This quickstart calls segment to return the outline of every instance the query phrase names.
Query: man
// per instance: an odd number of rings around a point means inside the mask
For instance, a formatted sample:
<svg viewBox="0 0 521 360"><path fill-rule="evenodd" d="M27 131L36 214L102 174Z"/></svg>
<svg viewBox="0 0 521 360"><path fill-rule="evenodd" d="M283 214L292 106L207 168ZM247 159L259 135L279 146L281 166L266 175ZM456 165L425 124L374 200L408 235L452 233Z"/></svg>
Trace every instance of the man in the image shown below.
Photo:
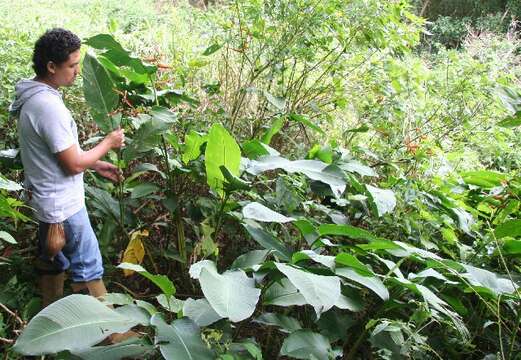
<svg viewBox="0 0 521 360"><path fill-rule="evenodd" d="M103 268L98 242L91 226L85 207L83 173L86 169L93 169L103 176L115 181L119 180L119 171L117 167L100 159L112 149L124 147L124 134L121 128L107 135L97 146L88 151L83 152L79 145L76 125L69 111L64 105L59 88L73 85L79 71L81 41L76 35L66 29L55 28L42 35L35 44L33 55L33 68L36 74L34 79L20 81L16 86L16 97L9 111L18 116L18 134L25 179L25 187L29 195L29 205L35 209L35 215L39 222L38 236L39 258L37 262L37 269L40 273L40 285L44 307L63 295L64 270L70 270L74 292L88 290L91 295L98 297L104 295L106 291L102 278ZM66 241L62 251L52 258L46 254L47 231L50 225L62 223Z"/></svg>

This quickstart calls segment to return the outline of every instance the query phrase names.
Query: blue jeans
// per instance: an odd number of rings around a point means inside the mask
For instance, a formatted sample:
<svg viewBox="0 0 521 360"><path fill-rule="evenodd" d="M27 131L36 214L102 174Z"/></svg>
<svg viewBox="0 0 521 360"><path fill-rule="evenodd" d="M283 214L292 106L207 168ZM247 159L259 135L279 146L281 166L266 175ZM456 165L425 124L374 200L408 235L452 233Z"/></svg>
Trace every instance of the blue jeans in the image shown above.
<svg viewBox="0 0 521 360"><path fill-rule="evenodd" d="M93 231L85 206L82 209L70 217L66 219L63 223L66 241L64 248L52 259L47 256L45 252L48 227L48 223L40 222L38 230L38 243L39 255L36 267L41 273L50 274L56 274L66 270L70 270L71 277L73 282L85 282L102 278L103 274L103 269L102 260L97 239Z"/></svg>

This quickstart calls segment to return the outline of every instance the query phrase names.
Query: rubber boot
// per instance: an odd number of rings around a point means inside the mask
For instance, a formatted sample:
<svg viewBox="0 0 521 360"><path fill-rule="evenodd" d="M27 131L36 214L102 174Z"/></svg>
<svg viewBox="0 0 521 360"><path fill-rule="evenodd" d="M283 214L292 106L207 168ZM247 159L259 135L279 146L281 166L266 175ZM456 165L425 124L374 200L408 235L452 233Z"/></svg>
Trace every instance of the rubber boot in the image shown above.
<svg viewBox="0 0 521 360"><path fill-rule="evenodd" d="M64 272L54 275L41 275L39 279L39 287L41 292L42 298L42 305L45 309L48 305L62 297L63 297L63 293L65 276Z"/></svg>

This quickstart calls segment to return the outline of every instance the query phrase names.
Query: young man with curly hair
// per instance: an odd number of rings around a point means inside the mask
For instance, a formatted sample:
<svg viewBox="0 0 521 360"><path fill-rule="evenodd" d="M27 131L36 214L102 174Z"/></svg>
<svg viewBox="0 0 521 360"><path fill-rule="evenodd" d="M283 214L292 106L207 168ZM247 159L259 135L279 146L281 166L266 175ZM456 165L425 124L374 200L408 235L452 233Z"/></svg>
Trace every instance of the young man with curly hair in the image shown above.
<svg viewBox="0 0 521 360"><path fill-rule="evenodd" d="M39 220L38 239L39 255L36 268L40 275L40 285L44 307L63 295L64 271L69 270L73 282L72 286L74 291L87 291L92 295L98 297L105 294L106 290L102 280L103 268L98 242L92 228L85 206L83 172L87 169L93 169L103 176L115 181L119 180L119 173L117 167L100 159L111 150L124 146L124 137L123 130L119 129L106 136L98 145L87 151L83 151L79 145L76 124L64 103L59 88L73 85L79 71L81 41L76 35L67 30L56 28L47 31L35 43L33 55L33 68L36 74L33 79L21 80L16 86L16 98L9 110L18 117L17 127L29 205L35 210L35 216ZM60 253L51 257L47 252L48 229L51 224L62 224L65 236L65 245Z"/></svg>

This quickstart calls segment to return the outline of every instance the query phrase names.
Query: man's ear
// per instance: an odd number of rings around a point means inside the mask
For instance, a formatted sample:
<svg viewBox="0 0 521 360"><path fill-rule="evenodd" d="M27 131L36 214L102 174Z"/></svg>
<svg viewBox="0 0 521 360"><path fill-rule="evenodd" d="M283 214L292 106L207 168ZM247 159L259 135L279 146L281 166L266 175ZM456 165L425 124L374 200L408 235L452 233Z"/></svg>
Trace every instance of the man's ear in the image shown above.
<svg viewBox="0 0 521 360"><path fill-rule="evenodd" d="M47 64L47 69L48 73L54 75L56 71L56 64L54 62L50 61Z"/></svg>

